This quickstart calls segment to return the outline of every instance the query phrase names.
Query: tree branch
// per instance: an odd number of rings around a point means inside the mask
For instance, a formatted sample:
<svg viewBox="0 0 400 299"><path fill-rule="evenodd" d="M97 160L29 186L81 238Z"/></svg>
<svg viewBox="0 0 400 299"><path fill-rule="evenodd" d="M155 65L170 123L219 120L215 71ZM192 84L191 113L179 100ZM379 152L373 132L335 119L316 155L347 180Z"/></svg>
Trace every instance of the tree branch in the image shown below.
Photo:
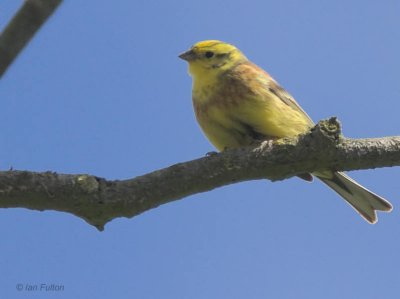
<svg viewBox="0 0 400 299"><path fill-rule="evenodd" d="M353 170L400 165L400 137L389 137L369 139L349 139L341 136L340 123L334 118L319 122L309 133L293 138L288 138L244 148L230 150L188 162L176 164L132 179L119 181L110 181L90 175L81 175L59 174L52 172L39 173L13 170L0 172L0 208L21 207L36 210L54 210L68 212L82 218L102 231L106 223L117 217L132 217L163 204L194 194L211 190L218 187L239 182L258 179L281 180L300 174L329 169L338 170Z"/></svg>
<svg viewBox="0 0 400 299"><path fill-rule="evenodd" d="M63 0L25 0L23 5L16 14L0 35L0 79L17 56L43 24L56 9Z"/></svg>

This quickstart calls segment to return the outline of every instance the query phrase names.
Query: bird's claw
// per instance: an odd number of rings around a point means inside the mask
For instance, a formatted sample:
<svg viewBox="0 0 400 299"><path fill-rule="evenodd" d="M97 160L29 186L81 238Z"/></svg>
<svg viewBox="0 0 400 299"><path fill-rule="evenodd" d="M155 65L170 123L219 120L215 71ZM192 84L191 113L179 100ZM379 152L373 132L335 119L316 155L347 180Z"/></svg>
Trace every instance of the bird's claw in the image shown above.
<svg viewBox="0 0 400 299"><path fill-rule="evenodd" d="M261 142L258 147L257 147L253 150L257 153L262 154L267 148L271 148L274 142L274 140L266 140L262 142Z"/></svg>
<svg viewBox="0 0 400 299"><path fill-rule="evenodd" d="M207 152L205 156L207 157L211 157L217 155L218 153L214 151L210 151L212 152Z"/></svg>

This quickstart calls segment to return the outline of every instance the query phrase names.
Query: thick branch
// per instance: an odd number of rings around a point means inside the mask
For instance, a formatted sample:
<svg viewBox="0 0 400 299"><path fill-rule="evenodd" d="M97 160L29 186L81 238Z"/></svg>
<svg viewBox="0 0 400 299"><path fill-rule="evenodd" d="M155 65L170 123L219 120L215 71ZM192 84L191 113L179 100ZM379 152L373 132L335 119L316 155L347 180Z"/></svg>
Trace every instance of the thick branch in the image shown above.
<svg viewBox="0 0 400 299"><path fill-rule="evenodd" d="M222 153L179 164L128 180L118 181L110 181L90 175L77 175L59 174L52 172L38 173L23 171L10 171L0 172L0 208L21 207L37 210L54 210L68 212L80 217L101 230L107 222L117 217L131 217L158 206L196 193L208 191L218 187L238 182L259 179L281 180L300 174L328 169L341 170L353 170L400 165L400 137L390 137L371 139L349 139L340 137L340 125L334 117L329 120L322 121L307 134L295 138L278 140L272 144L268 141L256 146L226 151Z"/></svg>
<svg viewBox="0 0 400 299"><path fill-rule="evenodd" d="M23 5L4 30L0 35L0 79L9 66L43 24L55 10L62 1L63 0L26 0Z"/></svg>

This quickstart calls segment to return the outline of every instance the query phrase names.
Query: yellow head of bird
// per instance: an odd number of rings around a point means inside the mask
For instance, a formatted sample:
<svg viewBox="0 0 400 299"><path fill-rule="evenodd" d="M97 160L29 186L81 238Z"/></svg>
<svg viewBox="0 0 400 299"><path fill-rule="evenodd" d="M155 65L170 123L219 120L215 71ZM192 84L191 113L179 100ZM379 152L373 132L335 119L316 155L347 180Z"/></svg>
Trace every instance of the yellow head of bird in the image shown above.
<svg viewBox="0 0 400 299"><path fill-rule="evenodd" d="M187 51L179 55L180 59L186 60L189 64L189 72L193 77L210 76L213 74L217 75L226 70L229 69L236 64L247 59L239 49L232 45L218 40L207 40L199 42L194 45Z"/></svg>

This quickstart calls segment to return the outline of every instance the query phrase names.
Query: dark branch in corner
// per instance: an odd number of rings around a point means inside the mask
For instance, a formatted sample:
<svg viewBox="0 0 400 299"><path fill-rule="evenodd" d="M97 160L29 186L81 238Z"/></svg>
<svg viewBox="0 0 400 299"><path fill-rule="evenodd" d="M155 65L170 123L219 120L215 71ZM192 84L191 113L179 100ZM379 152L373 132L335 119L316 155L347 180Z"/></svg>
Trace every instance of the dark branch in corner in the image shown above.
<svg viewBox="0 0 400 299"><path fill-rule="evenodd" d="M16 14L0 35L0 79L11 64L43 24L56 9L63 0L26 0L23 5Z"/></svg>
<svg viewBox="0 0 400 299"><path fill-rule="evenodd" d="M163 204L194 194L211 190L218 187L239 182L258 179L281 180L300 174L328 169L345 170L367 169L400 165L400 137L389 137L369 139L348 139L341 136L340 123L334 118L320 122L309 132L296 138L281 139L272 143L265 142L260 145L232 150L187 162L181 163L128 180L112 181L89 175L80 175L58 174L53 172L37 173L25 171L8 171L0 172L0 208L21 207L40 211L51 210L68 212L82 218L102 231L105 224L117 217L132 217Z"/></svg>

